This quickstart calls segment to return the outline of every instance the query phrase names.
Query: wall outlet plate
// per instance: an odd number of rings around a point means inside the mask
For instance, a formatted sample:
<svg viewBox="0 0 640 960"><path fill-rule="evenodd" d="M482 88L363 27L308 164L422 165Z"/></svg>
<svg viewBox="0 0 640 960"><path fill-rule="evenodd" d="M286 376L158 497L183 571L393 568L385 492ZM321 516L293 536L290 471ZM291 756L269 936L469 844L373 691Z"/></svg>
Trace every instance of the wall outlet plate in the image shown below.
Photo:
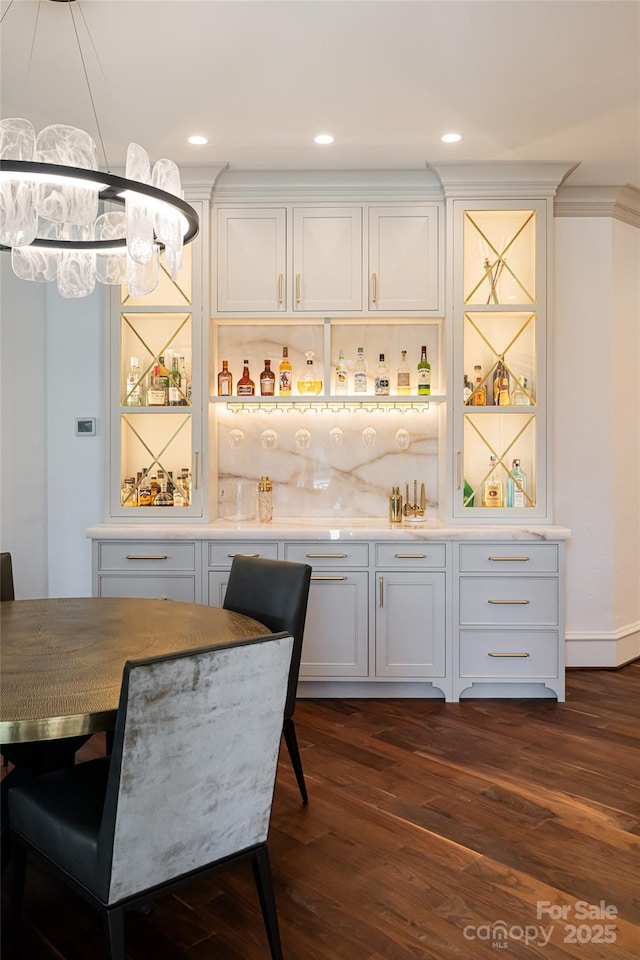
<svg viewBox="0 0 640 960"><path fill-rule="evenodd" d="M96 436L96 418L76 418L76 436Z"/></svg>

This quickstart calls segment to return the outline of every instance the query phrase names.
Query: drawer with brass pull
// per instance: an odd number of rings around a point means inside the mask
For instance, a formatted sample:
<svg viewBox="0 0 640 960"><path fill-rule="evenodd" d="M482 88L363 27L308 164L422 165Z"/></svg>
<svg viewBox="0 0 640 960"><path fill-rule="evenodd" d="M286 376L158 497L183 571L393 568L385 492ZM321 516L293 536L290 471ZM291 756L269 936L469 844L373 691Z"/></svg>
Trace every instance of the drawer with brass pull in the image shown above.
<svg viewBox="0 0 640 960"><path fill-rule="evenodd" d="M193 571L196 567L196 543L175 540L163 541L156 540L144 541L134 540L130 541L106 541L98 543L98 572L116 571L145 572L176 571Z"/></svg>
<svg viewBox="0 0 640 960"><path fill-rule="evenodd" d="M510 573L526 574L531 573L553 573L559 570L559 552L558 545L554 543L533 543L529 541L505 542L487 543L464 543L460 545L459 562L461 572L489 572L497 574Z"/></svg>
<svg viewBox="0 0 640 960"><path fill-rule="evenodd" d="M369 543L348 543L332 541L301 541L285 543L284 548L284 559L291 561L309 564L315 569L331 568L336 569L355 567L367 567L369 562Z"/></svg>
<svg viewBox="0 0 640 960"><path fill-rule="evenodd" d="M545 678L557 677L559 670L559 652L558 633L554 630L512 630L506 631L460 630L460 676L465 677L510 679Z"/></svg>
<svg viewBox="0 0 640 960"><path fill-rule="evenodd" d="M559 621L559 583L556 577L484 577L460 576L460 623L479 625L557 625Z"/></svg>
<svg viewBox="0 0 640 960"><path fill-rule="evenodd" d="M270 559L278 559L278 546L276 542L262 540L250 541L231 541L214 541L208 543L208 566L227 567L231 566L234 556L238 555L252 557L260 557Z"/></svg>
<svg viewBox="0 0 640 960"><path fill-rule="evenodd" d="M399 568L403 569L440 568L446 566L446 545L442 543L406 541L401 543L377 543L375 547L376 555L376 567L390 569Z"/></svg>

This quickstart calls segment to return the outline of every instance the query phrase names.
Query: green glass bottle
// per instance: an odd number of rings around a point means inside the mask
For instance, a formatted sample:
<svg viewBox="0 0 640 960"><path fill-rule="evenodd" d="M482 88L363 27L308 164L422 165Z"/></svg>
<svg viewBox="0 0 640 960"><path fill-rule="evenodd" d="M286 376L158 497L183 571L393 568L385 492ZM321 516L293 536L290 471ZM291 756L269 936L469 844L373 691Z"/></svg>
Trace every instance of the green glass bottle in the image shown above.
<svg viewBox="0 0 640 960"><path fill-rule="evenodd" d="M427 358L427 349L424 344L421 348L421 358L417 367L418 389L418 395L423 396L427 396L431 394L431 366Z"/></svg>

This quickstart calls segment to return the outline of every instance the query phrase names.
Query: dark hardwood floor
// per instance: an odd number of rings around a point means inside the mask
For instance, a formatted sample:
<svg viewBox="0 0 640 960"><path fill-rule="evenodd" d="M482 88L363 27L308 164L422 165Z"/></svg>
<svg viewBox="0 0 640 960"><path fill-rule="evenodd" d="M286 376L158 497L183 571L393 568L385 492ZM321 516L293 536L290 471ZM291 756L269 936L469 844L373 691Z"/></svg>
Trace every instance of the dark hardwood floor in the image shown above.
<svg viewBox="0 0 640 960"><path fill-rule="evenodd" d="M501 948L509 958L560 960L636 960L640 955L640 760L640 662L616 671L570 671L567 701L475 701L452 705L433 700L326 700L298 702L296 721L310 797L309 807L302 807L286 753L282 750L269 845L286 960L491 960ZM157 902L151 914L129 914L125 923L128 960L267 960L268 949L250 870L237 869ZM29 871L24 918L24 956L32 960L99 960L103 955L102 931L91 909L35 871ZM104 748L97 737L82 749L83 759Z"/></svg>

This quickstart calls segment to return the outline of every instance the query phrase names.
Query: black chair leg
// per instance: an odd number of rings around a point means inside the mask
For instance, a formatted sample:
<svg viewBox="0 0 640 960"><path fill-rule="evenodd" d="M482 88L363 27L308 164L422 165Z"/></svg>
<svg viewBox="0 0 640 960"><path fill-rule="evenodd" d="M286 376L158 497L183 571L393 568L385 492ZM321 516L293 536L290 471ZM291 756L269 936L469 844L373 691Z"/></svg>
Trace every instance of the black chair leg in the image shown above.
<svg viewBox="0 0 640 960"><path fill-rule="evenodd" d="M21 957L21 926L27 855L26 849L21 842L12 842L11 860L12 864L12 880L10 926L9 933L10 956L16 958Z"/></svg>
<svg viewBox="0 0 640 960"><path fill-rule="evenodd" d="M108 944L108 953L110 960L125 960L124 941L124 912L122 908L113 908L107 910L104 918L105 931Z"/></svg>
<svg viewBox="0 0 640 960"><path fill-rule="evenodd" d="M285 740L291 760L302 799L303 804L308 804L308 797L303 770L293 718L288 718L284 720L283 731Z"/></svg>
<svg viewBox="0 0 640 960"><path fill-rule="evenodd" d="M283 960L283 955L273 888L272 878L269 858L266 846L261 846L252 857L252 866L268 939L272 960Z"/></svg>

